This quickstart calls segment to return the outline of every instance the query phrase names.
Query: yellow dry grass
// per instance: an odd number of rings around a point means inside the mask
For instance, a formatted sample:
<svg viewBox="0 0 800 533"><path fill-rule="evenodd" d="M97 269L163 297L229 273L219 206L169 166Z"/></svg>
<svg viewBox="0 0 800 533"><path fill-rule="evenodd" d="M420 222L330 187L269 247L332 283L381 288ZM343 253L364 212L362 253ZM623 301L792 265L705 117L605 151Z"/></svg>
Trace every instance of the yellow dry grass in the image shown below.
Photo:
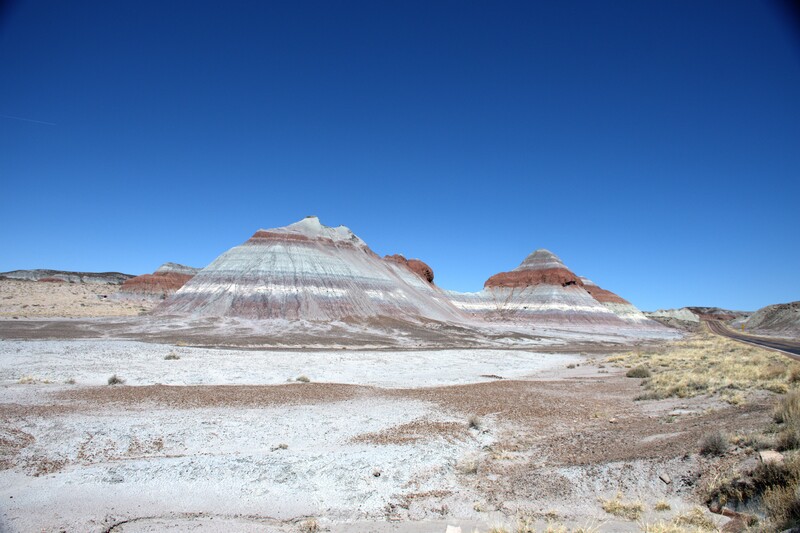
<svg viewBox="0 0 800 533"><path fill-rule="evenodd" d="M622 493L618 493L615 497L611 499L600 500L603 510L612 515L629 520L636 520L640 518L642 513L644 510L644 505L638 501L624 501Z"/></svg>
<svg viewBox="0 0 800 533"><path fill-rule="evenodd" d="M646 367L653 374L642 383L646 392L639 399L660 399L670 397L686 398L704 394L718 394L732 405L745 402L745 392L753 390L766 390L784 394L800 375L800 363L793 362L781 354L718 336L704 330L688 339L669 344L657 349L625 353L607 358L606 362L622 368Z"/></svg>

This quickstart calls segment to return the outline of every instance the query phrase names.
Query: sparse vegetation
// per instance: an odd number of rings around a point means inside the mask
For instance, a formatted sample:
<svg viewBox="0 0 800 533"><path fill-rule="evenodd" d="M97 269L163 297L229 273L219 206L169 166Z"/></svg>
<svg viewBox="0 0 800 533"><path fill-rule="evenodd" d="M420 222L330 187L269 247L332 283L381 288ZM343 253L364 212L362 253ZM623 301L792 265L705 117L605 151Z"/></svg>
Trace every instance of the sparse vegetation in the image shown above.
<svg viewBox="0 0 800 533"><path fill-rule="evenodd" d="M622 493L617 493L613 499L600 500L603 510L612 515L629 520L638 520L644 510L644 507L642 503L638 501L624 501Z"/></svg>
<svg viewBox="0 0 800 533"><path fill-rule="evenodd" d="M468 427L471 429L480 429L482 426L482 419L477 415L472 414L468 419Z"/></svg>
<svg viewBox="0 0 800 533"><path fill-rule="evenodd" d="M664 500L661 500L654 505L654 510L657 511L662 512L671 510L671 506L668 502Z"/></svg>
<svg viewBox="0 0 800 533"><path fill-rule="evenodd" d="M76 384L76 380L74 378L70 378L66 380L65 379L65 384L72 385Z"/></svg>
<svg viewBox="0 0 800 533"><path fill-rule="evenodd" d="M626 377L635 378L647 378L651 377L651 372L647 367L643 366L638 366L628 370L626 373Z"/></svg>
<svg viewBox="0 0 800 533"><path fill-rule="evenodd" d="M715 531L716 527L713 521L701 507L695 507L690 511L677 516L673 521L675 525L682 526L693 526L701 530L708 530Z"/></svg>
<svg viewBox="0 0 800 533"><path fill-rule="evenodd" d="M700 454L707 455L721 456L726 452L729 446L729 442L726 436L719 431L714 431L707 434L702 438L700 445Z"/></svg>
<svg viewBox="0 0 800 533"><path fill-rule="evenodd" d="M126 381L115 374L110 377L109 376L108 381L107 380L108 385L120 385L126 383L124 382Z"/></svg>
<svg viewBox="0 0 800 533"><path fill-rule="evenodd" d="M300 533L316 533L320 531L320 527L316 519L312 518L305 519L300 525Z"/></svg>
<svg viewBox="0 0 800 533"><path fill-rule="evenodd" d="M688 339L666 346L608 357L605 362L628 369L628 376L642 366L646 369L658 368L658 372L651 375L644 383L645 392L638 396L636 400L651 400L672 397L686 398L704 394L717 394L732 404L740 404L746 400L744 393L751 390L766 390L778 393L787 393L790 385L800 380L800 363L790 361L780 354L711 334L705 330Z"/></svg>
<svg viewBox="0 0 800 533"><path fill-rule="evenodd" d="M163 358L166 360L178 360L181 358L180 357L176 352L172 351Z"/></svg>
<svg viewBox="0 0 800 533"><path fill-rule="evenodd" d="M477 473L479 466L479 462L476 458L472 457L468 457L463 459L456 464L456 469L461 473L467 475L472 475Z"/></svg>
<svg viewBox="0 0 800 533"><path fill-rule="evenodd" d="M303 383L308 383L311 381L308 377L304 375L301 375L297 377L295 381Z"/></svg>

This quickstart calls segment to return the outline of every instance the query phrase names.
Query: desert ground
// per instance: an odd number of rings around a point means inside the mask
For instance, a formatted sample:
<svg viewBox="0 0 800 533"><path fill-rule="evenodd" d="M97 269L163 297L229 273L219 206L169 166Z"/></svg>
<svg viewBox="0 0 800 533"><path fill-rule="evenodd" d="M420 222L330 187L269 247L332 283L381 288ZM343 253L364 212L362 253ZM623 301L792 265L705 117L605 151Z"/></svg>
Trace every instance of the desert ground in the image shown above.
<svg viewBox="0 0 800 533"><path fill-rule="evenodd" d="M708 329L676 339L648 343L592 342L578 335L556 344L546 335L532 336L525 345L430 349L349 347L277 349L196 343L175 338L118 336L114 324L143 310L98 298L98 287L61 285L51 298L35 282L3 282L0 316L0 531L104 531L446 532L584 531L742 531L749 520L756 530L778 530L787 511L774 503L781 482L761 487L757 473L772 459L763 451L780 450L780 464L794 476L793 414L776 421L774 408L792 397L800 366L780 354L715 336ZM49 317L92 318L92 335L68 334L73 322ZM56 329L22 327L23 317Z"/></svg>

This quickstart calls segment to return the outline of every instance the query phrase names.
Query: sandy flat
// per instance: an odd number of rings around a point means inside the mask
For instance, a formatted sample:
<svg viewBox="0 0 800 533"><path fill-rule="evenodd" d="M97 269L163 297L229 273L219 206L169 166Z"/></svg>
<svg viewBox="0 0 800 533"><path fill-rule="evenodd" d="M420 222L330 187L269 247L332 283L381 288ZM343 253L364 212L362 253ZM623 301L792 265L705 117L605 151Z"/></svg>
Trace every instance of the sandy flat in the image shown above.
<svg viewBox="0 0 800 533"><path fill-rule="evenodd" d="M112 297L121 289L119 285L92 283L69 283L43 282L2 279L0 283L0 317L17 317L22 318L55 317L81 318L88 317L134 316L151 309L154 303L145 301L132 301L118 300Z"/></svg>

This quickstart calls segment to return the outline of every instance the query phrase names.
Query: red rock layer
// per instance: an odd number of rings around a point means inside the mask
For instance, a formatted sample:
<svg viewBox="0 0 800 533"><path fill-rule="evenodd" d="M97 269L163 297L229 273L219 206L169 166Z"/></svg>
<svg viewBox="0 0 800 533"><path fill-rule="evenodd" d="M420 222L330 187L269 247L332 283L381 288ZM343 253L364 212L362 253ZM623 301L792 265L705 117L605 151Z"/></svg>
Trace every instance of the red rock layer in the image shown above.
<svg viewBox="0 0 800 533"><path fill-rule="evenodd" d="M629 304L631 303L612 292L595 285L584 284L584 288L596 301L603 303L618 303Z"/></svg>
<svg viewBox="0 0 800 533"><path fill-rule="evenodd" d="M63 283L67 282L65 280L53 277L49 277L45 278L42 278L37 281L41 282L62 283Z"/></svg>
<svg viewBox="0 0 800 533"><path fill-rule="evenodd" d="M563 268L547 268L549 269L525 270L517 270L508 272L504 272L491 276L484 284L484 288L512 288L529 287L539 285L559 285L563 287L572 286L584 286L583 282L573 273L567 269Z"/></svg>
<svg viewBox="0 0 800 533"><path fill-rule="evenodd" d="M434 276L433 270L430 266L418 259L413 259L407 260L402 254L396 254L384 256L384 260L394 262L405 266L429 283L433 284Z"/></svg>
<svg viewBox="0 0 800 533"><path fill-rule="evenodd" d="M121 292L133 294L154 295L168 295L172 294L182 287L185 283L195 276L187 274L183 274L172 272L158 272L153 274L145 274L126 280L122 285Z"/></svg>

